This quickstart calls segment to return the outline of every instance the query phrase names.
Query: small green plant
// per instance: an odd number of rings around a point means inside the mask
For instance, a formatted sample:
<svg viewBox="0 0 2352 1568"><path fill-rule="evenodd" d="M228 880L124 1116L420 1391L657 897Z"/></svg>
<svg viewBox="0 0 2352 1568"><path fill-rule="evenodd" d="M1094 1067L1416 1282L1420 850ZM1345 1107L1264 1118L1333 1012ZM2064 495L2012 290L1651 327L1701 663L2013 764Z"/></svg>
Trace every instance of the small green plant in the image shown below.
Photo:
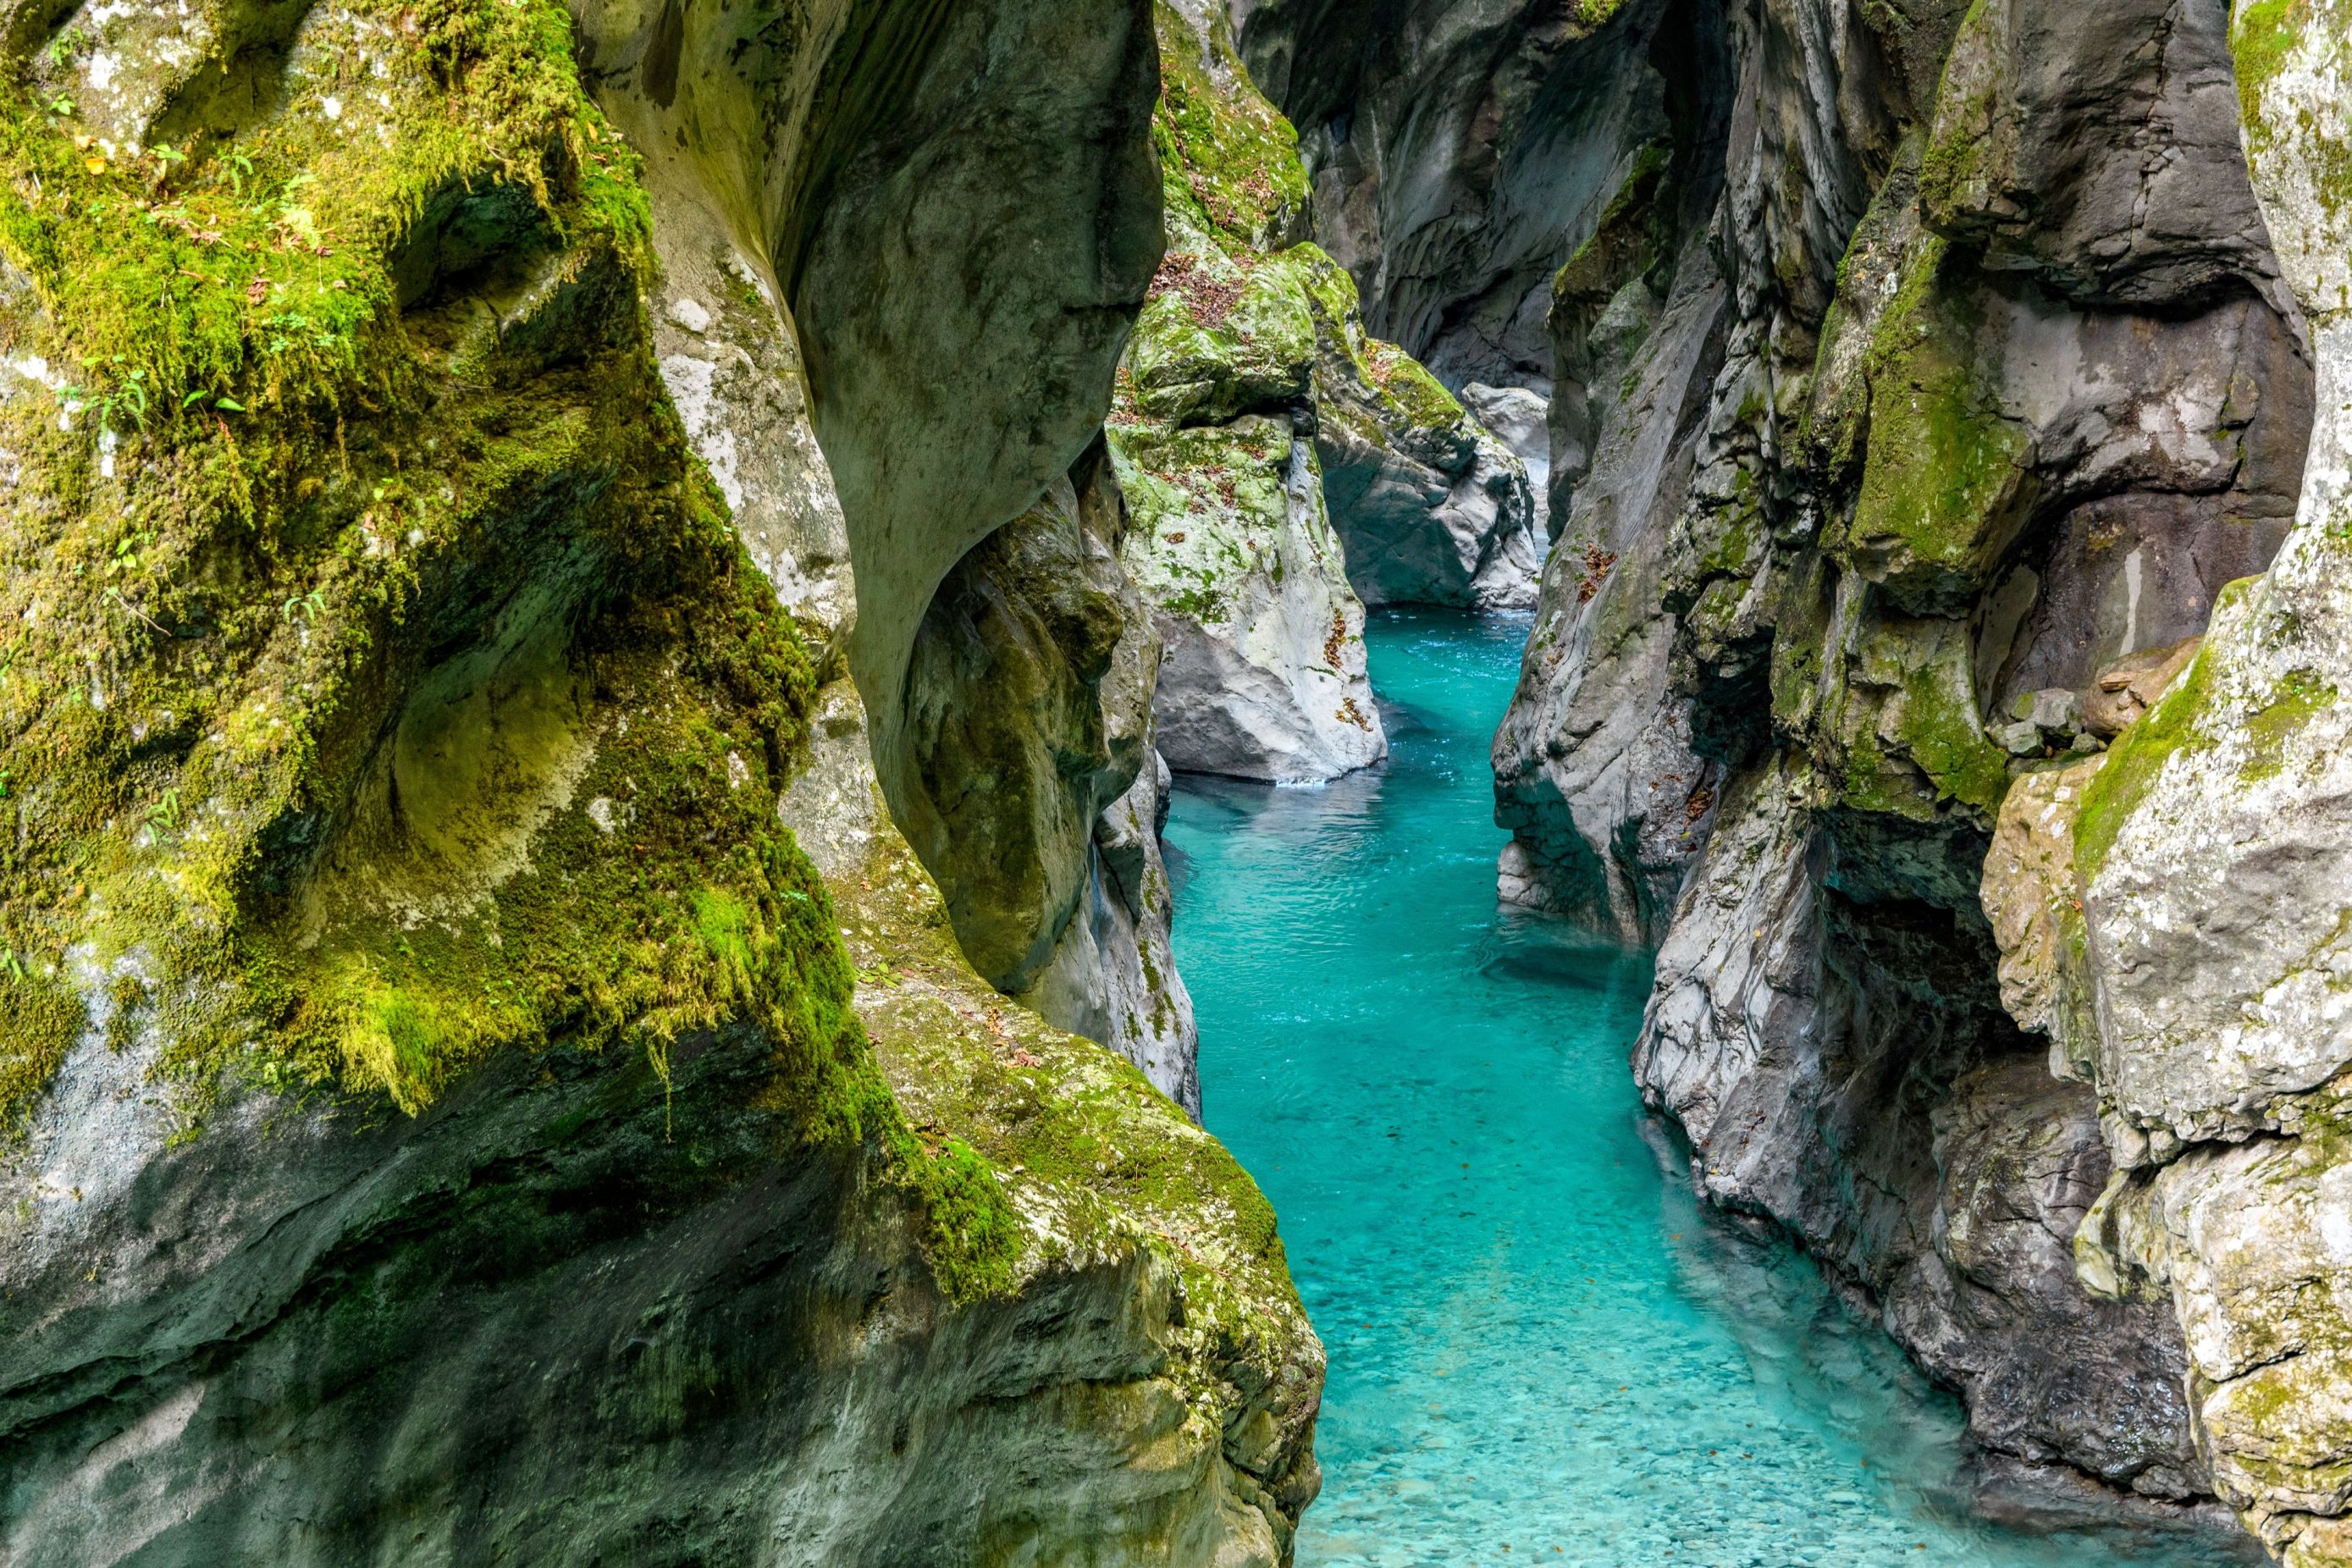
<svg viewBox="0 0 2352 1568"><path fill-rule="evenodd" d="M66 413L72 415L92 412L103 430L121 436L118 416L126 419L133 429L143 432L150 402L145 369L129 365L125 356L117 354L105 363L105 370L118 378L111 388L103 392L74 383L58 387L56 395ZM89 359L83 361L85 370L100 369L100 361Z"/></svg>
<svg viewBox="0 0 2352 1568"><path fill-rule="evenodd" d="M324 608L324 596L322 591L314 589L306 594L288 598L281 608L282 617L289 625L299 619L305 625L310 624L320 610Z"/></svg>
<svg viewBox="0 0 2352 1568"><path fill-rule="evenodd" d="M146 817L149 826L160 833L179 831L183 824L183 815L180 796L176 788L166 790L159 801L149 808Z"/></svg>
<svg viewBox="0 0 2352 1568"><path fill-rule="evenodd" d="M23 984L27 978L26 968L20 957L13 947L0 947L0 974L4 974L14 983Z"/></svg>

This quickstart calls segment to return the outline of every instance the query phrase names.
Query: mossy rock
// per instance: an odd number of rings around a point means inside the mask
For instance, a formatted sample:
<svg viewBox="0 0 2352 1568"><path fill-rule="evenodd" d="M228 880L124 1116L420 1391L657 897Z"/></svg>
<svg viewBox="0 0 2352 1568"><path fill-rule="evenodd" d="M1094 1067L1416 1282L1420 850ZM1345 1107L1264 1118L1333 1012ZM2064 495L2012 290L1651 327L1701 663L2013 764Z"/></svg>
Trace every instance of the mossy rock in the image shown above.
<svg viewBox="0 0 2352 1568"><path fill-rule="evenodd" d="M1155 0L1154 12L1160 55L1162 98L1152 125L1172 218L1189 222L1225 244L1245 252L1275 248L1289 237L1306 211L1309 184L1293 126L1252 84L1234 47L1223 6L1207 7L1207 30L1204 36L1168 0Z"/></svg>
<svg viewBox="0 0 2352 1568"><path fill-rule="evenodd" d="M1263 581L1278 586L1289 571L1325 571L1323 563L1286 560L1283 544L1288 536L1294 447L1287 419L1252 415L1225 426L1116 431L1112 441L1120 481L1134 520L1124 560L1147 600L1213 631L1231 632L1250 605L1252 584ZM1328 547L1336 558L1336 539Z"/></svg>
<svg viewBox="0 0 2352 1568"><path fill-rule="evenodd" d="M1263 407L1305 402L1315 361L1316 324L1293 268L1244 252L1235 258L1204 244L1196 248L1171 248L1129 343L1124 363L1123 416L1183 423L1219 423Z"/></svg>
<svg viewBox="0 0 2352 1568"><path fill-rule="evenodd" d="M108 147L61 100L9 86L0 121L0 258L19 283L0 298L12 395L0 403L0 449L11 453L0 600L18 628L0 674L0 784L15 830L0 912L0 1089L21 1133L85 1016L163 1043L149 1078L194 1137L221 1097L259 1092L421 1113L492 1056L564 1049L635 1054L660 1074L680 1039L758 1040L763 1105L781 1139L844 1144L887 1135L898 1121L850 1007L852 979L823 886L768 806L804 746L810 661L688 447L655 373L640 303L651 265L635 159L581 91L562 7L532 0L320 12L290 41L287 98L264 129L208 126L179 146Z"/></svg>
<svg viewBox="0 0 2352 1568"><path fill-rule="evenodd" d="M1983 321L1962 284L1946 275L1944 242L1931 239L1919 247L1906 263L1896 297L1878 324L1870 352L1868 423L1864 476L1843 549L1851 564L1913 615L1963 609L1980 593L2029 516L2038 489L2032 469L2033 441L2024 428L2000 409L1984 368L1977 337Z"/></svg>
<svg viewBox="0 0 2352 1568"><path fill-rule="evenodd" d="M1925 823L1938 817L1954 803L1980 814L1989 824L2009 786L2007 754L1986 735L1979 716L1966 626L1951 620L1867 613L1845 658L1843 686L1832 704L1833 744L1842 751L1842 764L1832 768L1845 804L1859 810L1885 813Z"/></svg>

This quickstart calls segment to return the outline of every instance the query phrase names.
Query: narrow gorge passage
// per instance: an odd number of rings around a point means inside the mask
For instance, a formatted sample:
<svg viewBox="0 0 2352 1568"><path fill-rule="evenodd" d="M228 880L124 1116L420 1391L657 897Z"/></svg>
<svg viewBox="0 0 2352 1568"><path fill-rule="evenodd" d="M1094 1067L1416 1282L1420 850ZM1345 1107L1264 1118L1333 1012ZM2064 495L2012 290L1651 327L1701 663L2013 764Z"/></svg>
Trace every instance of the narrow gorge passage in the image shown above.
<svg viewBox="0 0 2352 1568"><path fill-rule="evenodd" d="M1250 1168L1281 1214L1291 1267L1330 1357L1318 1441L1325 1490L1300 1527L1301 1568L1444 1563L1640 1564L2189 1568L2242 1560L2236 1542L2111 1533L2028 1536L1986 1523L1973 1509L1958 1413L1877 1331L1832 1297L1810 1262L1736 1233L1666 1175L1624 1064L1650 980L1643 960L1580 944L1561 925L1496 907L1487 743L1517 677L1525 623L1414 611L1374 615L1366 636L1394 754L1386 767L1309 790L1184 780L1167 830L1178 880L1177 952L1199 1010L1205 1120Z"/></svg>

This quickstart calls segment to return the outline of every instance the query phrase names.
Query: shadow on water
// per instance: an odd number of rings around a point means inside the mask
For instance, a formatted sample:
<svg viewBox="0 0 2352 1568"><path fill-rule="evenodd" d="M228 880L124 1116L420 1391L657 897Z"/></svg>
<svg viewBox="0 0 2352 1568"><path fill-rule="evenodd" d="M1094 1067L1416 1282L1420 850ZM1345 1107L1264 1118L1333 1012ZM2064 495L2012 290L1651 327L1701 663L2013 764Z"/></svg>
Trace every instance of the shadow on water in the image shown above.
<svg viewBox="0 0 2352 1568"><path fill-rule="evenodd" d="M1981 1519L1958 1410L1788 1247L1698 1206L1663 1129L1642 1110L1625 1060L1649 986L1649 962L1496 904L1488 742L1512 690L1525 627L1433 614L1385 614L1367 632L1394 753L1386 768L1307 790L1184 780L1169 825L1179 956L1200 1014L1206 1120L1250 1167L1280 1212L1293 1269L1331 1358L1319 1442L1327 1489L1300 1531L1299 1562L1312 1568L1534 1562L1604 1567L1958 1564L1976 1568L2200 1568L2237 1558L2223 1541L2105 1530L2034 1536Z"/></svg>

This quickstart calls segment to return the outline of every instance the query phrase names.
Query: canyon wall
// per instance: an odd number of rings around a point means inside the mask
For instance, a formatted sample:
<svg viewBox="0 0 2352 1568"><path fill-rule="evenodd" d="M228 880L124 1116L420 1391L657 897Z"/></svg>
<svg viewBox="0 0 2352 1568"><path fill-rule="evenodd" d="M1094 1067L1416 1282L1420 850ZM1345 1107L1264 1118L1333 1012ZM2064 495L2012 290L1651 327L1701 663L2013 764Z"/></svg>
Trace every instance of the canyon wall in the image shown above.
<svg viewBox="0 0 2352 1568"><path fill-rule="evenodd" d="M1694 1180L1710 1199L1793 1233L1962 1401L2000 1488L2042 1507L2106 1509L2110 1488L2191 1512L2216 1495L2296 1562L2332 1562L2334 1387L2319 1233L2259 1218L2252 1196L2312 1215L2326 1163L2309 1132L2336 1068L2322 996L2336 900L2322 893L2326 806L2288 826L2280 801L2327 798L2323 771L2294 750L2332 708L2320 601L2286 603L2341 483L2328 350L2345 245L2325 202L2340 165L2342 20L2319 5L2252 7L2238 20L2239 72L2220 0L2073 8L2020 0L1845 6L1759 0L1739 6L1623 6L1579 46L1646 49L1647 67L1684 84L1641 130L1601 129L1582 164L1622 171L1552 279L1554 556L1496 766L1504 894L1658 950L1657 984L1633 1058L1645 1098L1687 1133ZM1509 97L1480 89L1497 153L1508 144Z"/></svg>
<svg viewBox="0 0 2352 1568"><path fill-rule="evenodd" d="M25 1563L543 1557L593 1562L1282 1561L1317 1479L1310 1440L1322 1366L1256 1189L1166 1095L1193 1100L1190 1015L1169 959L1150 714L1159 639L1118 561L1129 521L1099 434L1117 362L1161 250L1149 10L1110 0L808 8L455 4L8 14L0 234L0 463L11 648L0 685L0 795L15 826L0 943L0 1553Z"/></svg>
<svg viewBox="0 0 2352 1568"><path fill-rule="evenodd" d="M2052 1070L2095 1089L2116 1171L2074 1241L2081 1278L2101 1297L2168 1306L2187 1332L2189 1412L2219 1493L2283 1561L2301 1567L2352 1563L2352 1496L2343 1481L2352 1437L2347 1414L2346 1183L2352 1178L2340 1128L2348 1056L2343 1017L2346 719L2337 694L2347 675L2345 542L2352 500L2352 8L2321 0L2242 6L2231 24L2247 153L2281 270L2302 308L2317 374L2317 412L2294 527L2268 571L2223 592L2200 647L2108 752L2011 793L1984 893L2003 941L2002 994L2021 1020L2050 1037Z"/></svg>
<svg viewBox="0 0 2352 1568"><path fill-rule="evenodd" d="M1292 126L1262 97L1236 55L1228 20L1218 6L1160 0L1156 8L1166 88L1153 130L1164 175L1168 247L1123 362L1108 435L1121 485L1138 516L1123 560L1150 604L1167 650L1157 697L1161 750L1174 769L1286 783L1324 781L1384 759L1388 745L1364 664L1364 606L1415 603L1496 612L1531 605L1542 551L1524 461L1409 353L1366 332L1354 281L1307 234L1310 202Z"/></svg>

